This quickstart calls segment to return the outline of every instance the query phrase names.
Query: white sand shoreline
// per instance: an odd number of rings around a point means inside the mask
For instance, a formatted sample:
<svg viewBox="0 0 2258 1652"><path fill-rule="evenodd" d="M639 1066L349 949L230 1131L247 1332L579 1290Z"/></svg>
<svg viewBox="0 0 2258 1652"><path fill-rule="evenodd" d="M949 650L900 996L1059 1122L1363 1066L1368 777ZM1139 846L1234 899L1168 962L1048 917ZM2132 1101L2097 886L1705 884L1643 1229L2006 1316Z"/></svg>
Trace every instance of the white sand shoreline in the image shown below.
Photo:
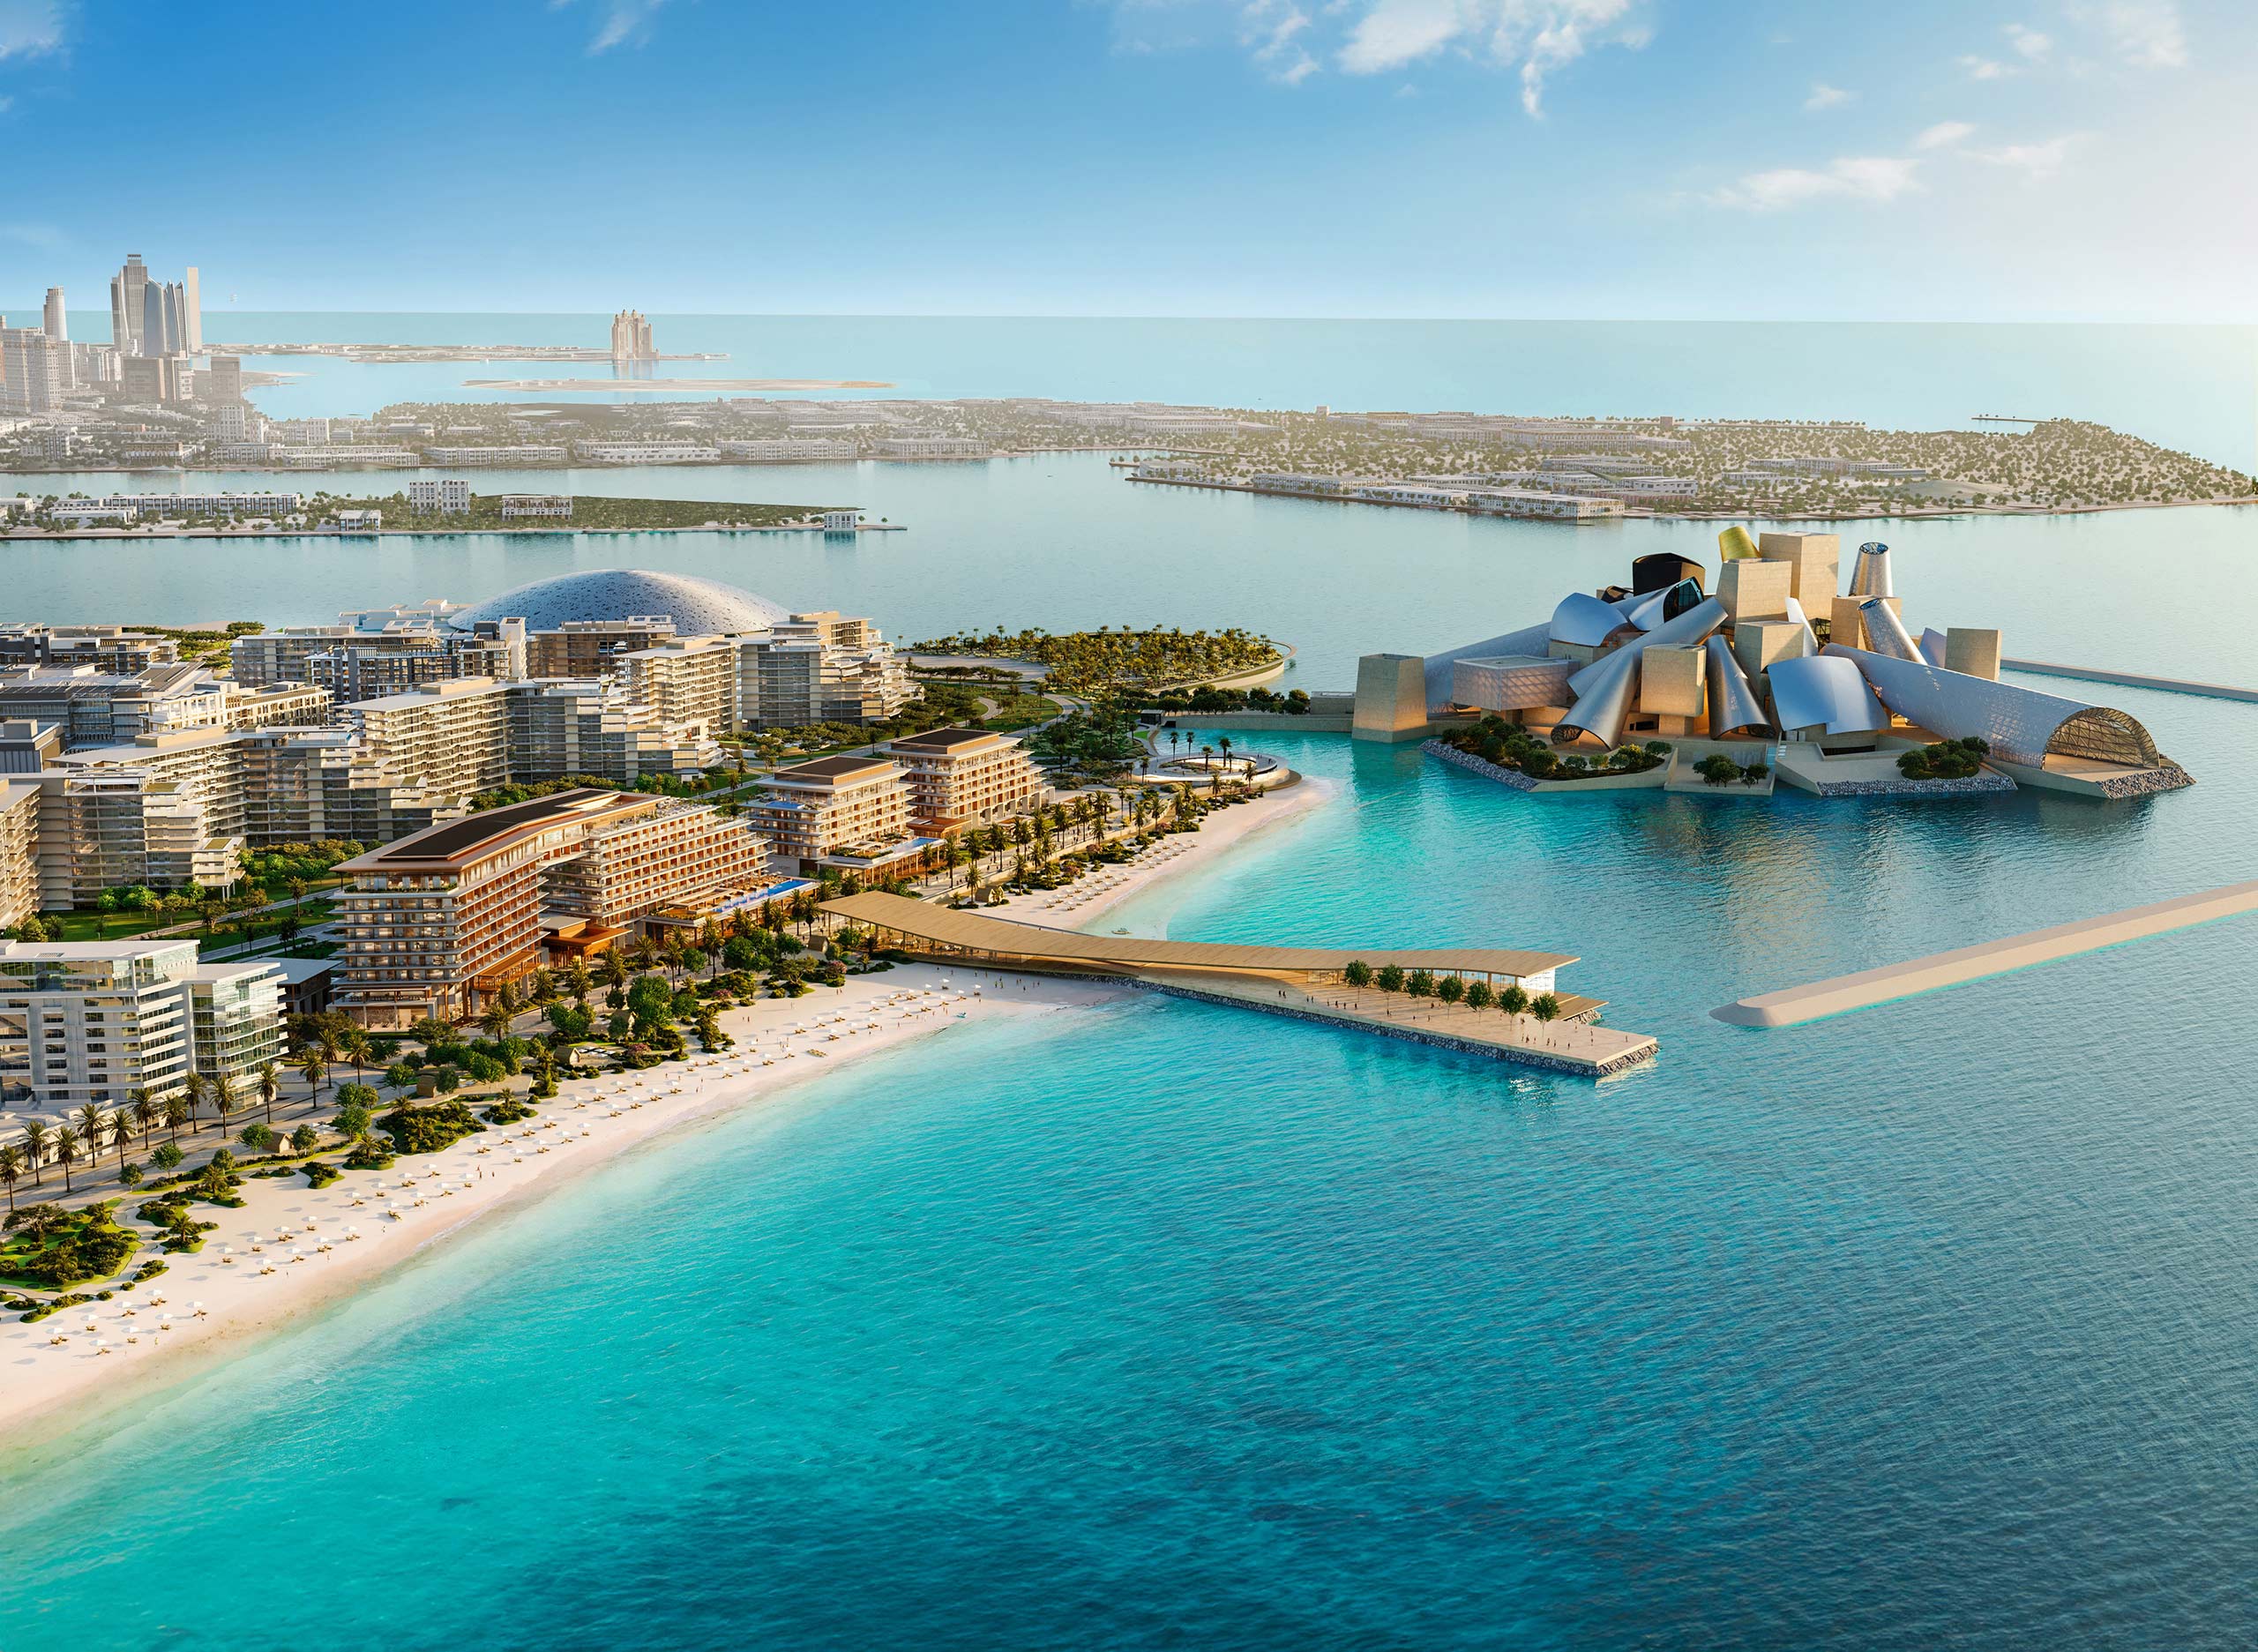
<svg viewBox="0 0 2258 1652"><path fill-rule="evenodd" d="M910 964L796 1000L764 999L720 1017L736 1046L723 1055L568 1082L525 1124L492 1127L439 1153L400 1157L385 1172L348 1172L322 1191L298 1177L243 1179L241 1209L191 1205L198 1219L219 1221L199 1252L167 1257L168 1273L147 1284L26 1325L16 1313L0 1319L0 1433L22 1442L26 1423L71 1412L65 1425L79 1426L231 1357L250 1342L363 1287L493 1210L523 1208L632 1148L684 1126L751 1105L870 1053L978 1020L1119 1003L1128 988L1042 976L1013 977L1021 990L998 996L980 971ZM1164 878L1210 861L1262 830L1302 817L1331 796L1332 788L1308 781L1207 817L1199 833L1170 836L1135 863L1082 878L1065 891L1013 898L998 914L1056 928L1086 927ZM0 1471L38 1447L34 1441L0 1450ZM636 1084L642 1106L623 1111L615 1097ZM1039 904L1079 890L1083 898L1071 908ZM806 1036L786 1030L830 1022Z"/></svg>
<svg viewBox="0 0 2258 1652"><path fill-rule="evenodd" d="M1095 983L1042 980L1007 998L982 990L970 972L911 964L794 1000L766 999L721 1017L737 1045L722 1055L567 1082L524 1124L491 1127L437 1154L400 1156L387 1171L348 1172L325 1189L312 1190L301 1177L243 1178L241 1209L191 1205L197 1218L219 1222L199 1252L167 1256L168 1272L150 1283L26 1324L15 1313L0 1321L0 1429L20 1437L24 1424L81 1403L112 1407L236 1352L247 1341L346 1295L498 1207L521 1207L633 1147L849 1066L857 1058L975 1020L1093 1005L1117 998L1120 990Z"/></svg>

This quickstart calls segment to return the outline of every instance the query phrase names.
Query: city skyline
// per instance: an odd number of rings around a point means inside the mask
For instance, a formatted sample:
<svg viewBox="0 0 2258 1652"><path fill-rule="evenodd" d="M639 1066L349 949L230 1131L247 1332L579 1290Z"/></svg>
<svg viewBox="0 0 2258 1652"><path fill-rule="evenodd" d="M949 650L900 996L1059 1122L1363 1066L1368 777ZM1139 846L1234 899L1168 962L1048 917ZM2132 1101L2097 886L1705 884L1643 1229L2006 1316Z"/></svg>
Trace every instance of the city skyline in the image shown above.
<svg viewBox="0 0 2258 1652"><path fill-rule="evenodd" d="M213 279L206 309L611 313L626 294L647 314L976 314L2247 321L2251 305L2238 275L2258 246L2246 215L2219 210L2213 181L2256 140L2246 71L2254 25L2223 4L1911 7L1821 19L1777 5L1704 17L1668 0L1355 0L1345 5L1159 0L991 7L971 15L885 8L846 20L622 0L308 18L253 4L214 17L160 71L107 4L17 0L0 10L0 138L38 153L0 224L0 300L23 307L59 284L91 315L123 244L169 271L196 261ZM161 72L224 84L288 49L357 64L357 76L264 78L239 123L115 123L110 111ZM537 92L504 104L428 67L435 34L457 63L517 61ZM517 256L530 223L565 231L538 260ZM341 135L343 148L288 142L311 123ZM784 63L838 64L839 76L775 73ZM247 208L213 220L213 198Z"/></svg>

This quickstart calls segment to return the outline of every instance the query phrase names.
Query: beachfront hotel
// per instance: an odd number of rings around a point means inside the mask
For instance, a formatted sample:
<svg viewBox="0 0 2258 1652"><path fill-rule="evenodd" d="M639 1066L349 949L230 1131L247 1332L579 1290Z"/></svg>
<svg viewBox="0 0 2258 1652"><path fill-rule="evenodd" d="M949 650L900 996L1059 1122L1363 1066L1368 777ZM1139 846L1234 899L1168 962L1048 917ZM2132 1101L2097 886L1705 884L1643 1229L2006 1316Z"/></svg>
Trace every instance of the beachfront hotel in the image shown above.
<svg viewBox="0 0 2258 1652"><path fill-rule="evenodd" d="M1360 662L1354 731L1374 740L1442 737L1429 751L1527 790L1707 789L1699 765L1723 757L1771 792L1773 780L1821 796L1957 796L2030 788L2102 799L2173 790L2191 781L2130 714L2003 682L2001 632L1989 627L1909 628L1887 544L1859 546L1845 588L1836 534L1766 532L1758 541L1738 527L1722 533L1714 592L1704 564L1668 552L1634 558L1628 584L1563 595L1546 622L1431 657L1372 654ZM1546 754L1532 764L1502 762L1500 751L1447 744L1485 716L1538 742ZM1936 754L1955 774L1930 773L1926 755L1950 742L1959 749ZM1656 744L1667 748L1667 762L1641 760L1635 754Z"/></svg>
<svg viewBox="0 0 2258 1652"><path fill-rule="evenodd" d="M780 769L762 781L762 794L746 807L745 819L771 843L781 859L805 871L834 860L871 864L919 841L911 838L912 790L899 763L883 756L824 758Z"/></svg>
<svg viewBox="0 0 2258 1652"><path fill-rule="evenodd" d="M988 729L954 726L899 737L884 746L909 787L911 813L924 829L944 831L970 824L991 821L1043 804L1050 789L1019 739Z"/></svg>
<svg viewBox="0 0 2258 1652"><path fill-rule="evenodd" d="M569 955L601 949L654 910L684 905L706 908L762 886L768 851L747 825L707 808L654 796L578 789L443 823L340 864L338 929L341 940L336 1005L368 1028L403 1028L427 1016L457 1020L476 1014L496 993L541 968L552 950Z"/></svg>

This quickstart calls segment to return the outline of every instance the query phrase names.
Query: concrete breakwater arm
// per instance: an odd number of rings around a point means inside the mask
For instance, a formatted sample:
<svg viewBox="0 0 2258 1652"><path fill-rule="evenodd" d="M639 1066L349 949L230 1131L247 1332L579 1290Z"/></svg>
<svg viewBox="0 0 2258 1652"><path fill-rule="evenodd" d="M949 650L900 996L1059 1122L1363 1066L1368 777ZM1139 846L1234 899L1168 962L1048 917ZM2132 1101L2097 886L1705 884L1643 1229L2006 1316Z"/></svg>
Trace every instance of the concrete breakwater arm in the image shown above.
<svg viewBox="0 0 2258 1652"><path fill-rule="evenodd" d="M2258 690L2156 676L2019 659L2003 659L2000 663L2005 670L2247 702L2258 702Z"/></svg>
<svg viewBox="0 0 2258 1652"><path fill-rule="evenodd" d="M2258 881L2238 884L2122 911L1738 1000L1712 1011L1713 1018L1735 1025L1766 1028L1791 1026L2258 909Z"/></svg>

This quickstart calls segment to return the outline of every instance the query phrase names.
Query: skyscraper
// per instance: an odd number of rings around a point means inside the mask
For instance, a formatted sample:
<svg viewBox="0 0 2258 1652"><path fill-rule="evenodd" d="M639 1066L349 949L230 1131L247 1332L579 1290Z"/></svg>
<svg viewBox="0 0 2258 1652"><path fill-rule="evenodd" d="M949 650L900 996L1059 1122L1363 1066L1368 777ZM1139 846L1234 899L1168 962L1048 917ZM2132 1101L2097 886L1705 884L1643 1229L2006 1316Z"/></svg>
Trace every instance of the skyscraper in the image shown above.
<svg viewBox="0 0 2258 1652"><path fill-rule="evenodd" d="M140 254L132 252L111 283L113 328L112 344L123 353L138 353L146 316L145 297L147 273Z"/></svg>
<svg viewBox="0 0 2258 1652"><path fill-rule="evenodd" d="M203 348L201 331L199 270L192 265L187 267L182 287L182 333L180 348L191 354L201 354Z"/></svg>
<svg viewBox="0 0 2258 1652"><path fill-rule="evenodd" d="M136 336L134 354L143 356L160 356L166 354L164 317L163 289L161 284L146 281L145 277L142 291L141 318Z"/></svg>
<svg viewBox="0 0 2258 1652"><path fill-rule="evenodd" d="M616 314L611 325L611 354L615 361L651 361L655 356L651 324L639 311L626 310Z"/></svg>
<svg viewBox="0 0 2258 1652"><path fill-rule="evenodd" d="M182 283L166 283L163 289L163 301L166 354L183 354L187 348L185 341L187 329L185 300Z"/></svg>
<svg viewBox="0 0 2258 1652"><path fill-rule="evenodd" d="M51 286L46 292L43 314L43 330L49 340L58 344L68 342L67 323L64 288Z"/></svg>
<svg viewBox="0 0 2258 1652"><path fill-rule="evenodd" d="M60 407L69 346L54 344L41 329L7 327L0 317L0 411L43 414Z"/></svg>

